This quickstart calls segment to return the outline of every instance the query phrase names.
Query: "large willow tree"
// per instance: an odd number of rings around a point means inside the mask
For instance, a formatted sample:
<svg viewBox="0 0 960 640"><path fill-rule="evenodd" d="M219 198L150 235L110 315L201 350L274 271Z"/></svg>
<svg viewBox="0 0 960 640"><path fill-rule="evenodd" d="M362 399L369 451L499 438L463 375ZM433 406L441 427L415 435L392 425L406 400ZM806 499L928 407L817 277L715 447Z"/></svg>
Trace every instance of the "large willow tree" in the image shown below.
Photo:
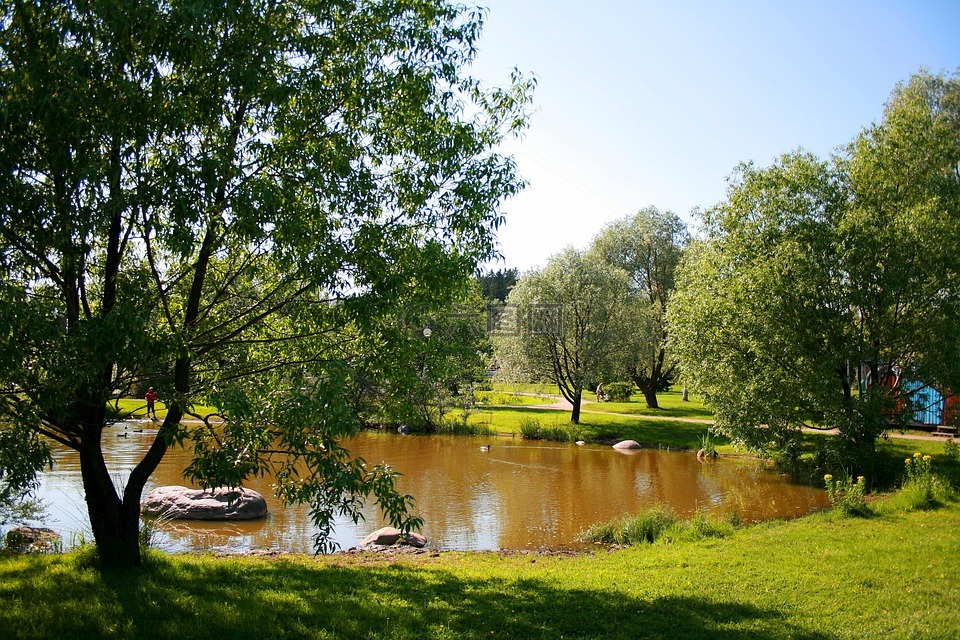
<svg viewBox="0 0 960 640"><path fill-rule="evenodd" d="M770 167L740 166L725 201L704 215L705 238L692 250L682 266L669 312L672 342L689 383L704 394L715 413L719 430L756 447L784 447L804 425L840 429L838 463L863 472L871 457L877 437L889 428L898 403L909 399L881 383L888 372L960 391L960 142L960 78L920 73L892 93L881 122L868 127L830 162L802 152L785 155Z"/></svg>
<svg viewBox="0 0 960 640"><path fill-rule="evenodd" d="M138 565L139 504L143 487L169 447L187 444L196 454L187 474L203 486L236 485L252 474L274 473L281 498L312 505L321 548L337 513L358 518L360 502L371 495L398 526L416 526L388 468L368 468L338 444L357 427L357 409L346 392L360 376L390 376L391 367L403 367L403 330L385 321L413 303L429 313L462 291L478 263L494 255L500 203L521 187L512 160L494 152L502 137L523 126L529 85L519 80L506 90L485 90L464 72L474 55L483 15L441 0L89 0L4 1L0 29L0 478L8 490L23 490L48 460L50 440L79 451L85 496L99 556L106 565ZM115 487L100 445L119 416L112 401L149 383L156 387L169 410L148 451L121 487ZM199 403L219 408L216 417L192 412ZM393 354L391 363L376 356L381 349Z"/></svg>

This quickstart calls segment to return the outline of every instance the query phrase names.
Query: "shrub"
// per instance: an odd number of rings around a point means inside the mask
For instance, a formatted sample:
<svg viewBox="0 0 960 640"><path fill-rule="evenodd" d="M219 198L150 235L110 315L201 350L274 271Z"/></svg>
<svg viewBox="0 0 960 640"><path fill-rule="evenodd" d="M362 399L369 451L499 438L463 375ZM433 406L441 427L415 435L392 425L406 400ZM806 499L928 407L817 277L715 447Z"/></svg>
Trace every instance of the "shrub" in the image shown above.
<svg viewBox="0 0 960 640"><path fill-rule="evenodd" d="M944 456L947 461L953 464L960 463L960 447L951 437L944 445Z"/></svg>
<svg viewBox="0 0 960 640"><path fill-rule="evenodd" d="M926 510L936 508L956 498L955 492L945 480L932 472L932 457L928 455L923 455L918 452L904 461L904 478L901 489L887 501L886 507L892 510L903 512L918 510Z"/></svg>
<svg viewBox="0 0 960 640"><path fill-rule="evenodd" d="M604 386L604 392L608 400L612 402L629 402L634 388L634 384L627 382L614 382Z"/></svg>
<svg viewBox="0 0 960 640"><path fill-rule="evenodd" d="M851 477L835 480L831 474L825 474L824 479L826 491L831 504L846 515L866 516L871 512L865 501L865 480L863 476L859 476L854 482Z"/></svg>
<svg viewBox="0 0 960 640"><path fill-rule="evenodd" d="M519 420L518 429L521 437L525 439L542 439L542 428L539 421L534 418L524 417Z"/></svg>

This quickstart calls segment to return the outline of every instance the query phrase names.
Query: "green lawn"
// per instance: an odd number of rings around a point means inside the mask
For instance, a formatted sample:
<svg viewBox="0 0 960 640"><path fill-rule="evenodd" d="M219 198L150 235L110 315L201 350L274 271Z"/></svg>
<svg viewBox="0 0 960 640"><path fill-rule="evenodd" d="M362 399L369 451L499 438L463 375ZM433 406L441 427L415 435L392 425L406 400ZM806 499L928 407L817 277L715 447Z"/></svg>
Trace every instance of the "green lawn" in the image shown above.
<svg viewBox="0 0 960 640"><path fill-rule="evenodd" d="M110 403L110 407L121 415L136 418L142 418L146 417L146 404L145 400L138 398L123 398ZM215 408L201 405L193 407L193 412L204 415L208 415L216 412ZM155 408L158 419L162 420L166 416L167 410L165 405L158 400L155 404Z"/></svg>
<svg viewBox="0 0 960 640"><path fill-rule="evenodd" d="M727 537L696 542L657 543L575 557L466 553L380 558L370 556L328 557L229 558L150 555L148 566L140 571L100 573L78 554L23 557L0 555L0 626L4 638L431 638L788 638L809 639L880 638L957 638L960 627L960 556L956 532L960 526L960 507L954 505L938 510L851 520L828 512L789 522L772 522L740 530Z"/></svg>
<svg viewBox="0 0 960 640"><path fill-rule="evenodd" d="M582 412L580 425L570 425L570 412L544 409L489 406L481 408L470 417L470 424L487 426L496 433L519 434L522 421L536 420L544 427L567 427L577 434L576 438L594 442L604 442L613 443L620 440L632 439L648 446L685 449L696 449L700 447L699 438L707 433L707 425L692 422L663 419L652 419L623 415ZM728 442L725 438L715 437L716 444L723 446Z"/></svg>
<svg viewBox="0 0 960 640"><path fill-rule="evenodd" d="M474 396L478 405L485 406L510 406L539 405L550 404L554 402L555 398L545 395L534 395L530 393L518 393L505 390L501 391L497 390L491 391L475 391Z"/></svg>
<svg viewBox="0 0 960 640"><path fill-rule="evenodd" d="M702 399L690 393L688 402L683 402L681 390L672 390L667 392L658 393L657 397L660 408L656 409L647 408L642 394L634 392L629 403L604 402L584 404L583 411L597 411L612 412L630 415L642 415L666 418L693 418L705 420L713 420L713 415L703 404ZM593 400L595 396L591 395L584 398Z"/></svg>

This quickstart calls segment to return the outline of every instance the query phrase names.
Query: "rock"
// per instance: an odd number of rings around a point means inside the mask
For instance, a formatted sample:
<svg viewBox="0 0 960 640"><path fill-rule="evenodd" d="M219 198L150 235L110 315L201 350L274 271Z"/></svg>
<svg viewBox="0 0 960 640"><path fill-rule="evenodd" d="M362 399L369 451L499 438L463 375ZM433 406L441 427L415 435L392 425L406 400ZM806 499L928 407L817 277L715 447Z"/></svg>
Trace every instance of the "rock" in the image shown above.
<svg viewBox="0 0 960 640"><path fill-rule="evenodd" d="M399 544L421 548L425 547L427 540L423 535L415 532L410 532L403 534L400 530L393 527L384 527L370 534L362 541L360 546L364 547L372 545L385 546L389 546Z"/></svg>
<svg viewBox="0 0 960 640"><path fill-rule="evenodd" d="M613 445L613 449L622 450L637 449L642 448L640 444L633 440L625 440L617 443Z"/></svg>
<svg viewBox="0 0 960 640"><path fill-rule="evenodd" d="M42 527L19 526L9 531L6 536L6 547L21 553L41 553L55 551L62 537L51 529Z"/></svg>
<svg viewBox="0 0 960 640"><path fill-rule="evenodd" d="M192 489L180 486L163 486L151 491L141 504L141 513L145 515L158 516L171 519L200 520L248 520L262 518L267 515L267 507L263 496L255 491L243 488L228 488L222 487L210 490Z"/></svg>
<svg viewBox="0 0 960 640"><path fill-rule="evenodd" d="M583 446L586 444L585 441L579 440L575 442L575 445L579 446Z"/></svg>
<svg viewBox="0 0 960 640"><path fill-rule="evenodd" d="M417 532L408 532L404 538L404 541L406 545L418 548L424 548L427 543L427 539L421 534Z"/></svg>
<svg viewBox="0 0 960 640"><path fill-rule="evenodd" d="M409 434L411 431L410 427L406 425L402 425L398 427L398 433L403 434Z"/></svg>

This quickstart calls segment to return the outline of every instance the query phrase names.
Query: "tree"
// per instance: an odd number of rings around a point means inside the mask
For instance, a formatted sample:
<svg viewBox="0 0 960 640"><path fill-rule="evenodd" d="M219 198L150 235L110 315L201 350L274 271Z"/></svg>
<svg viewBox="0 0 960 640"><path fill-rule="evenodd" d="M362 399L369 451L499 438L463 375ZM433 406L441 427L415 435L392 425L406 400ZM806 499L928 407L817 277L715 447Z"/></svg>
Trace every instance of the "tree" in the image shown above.
<svg viewBox="0 0 960 640"><path fill-rule="evenodd" d="M515 268L507 269L494 271L489 270L478 278L482 296L486 300L490 302L497 302L504 303L511 289L515 286L520 275L519 271Z"/></svg>
<svg viewBox="0 0 960 640"><path fill-rule="evenodd" d="M624 338L621 308L624 297L630 295L625 273L611 268L592 254L568 248L551 258L546 268L525 273L508 297L505 311L509 314L502 323L495 344L497 358L505 369L526 377L547 379L557 384L563 397L572 404L571 423L579 424L583 388L589 384L598 382L612 369L616 350Z"/></svg>
<svg viewBox="0 0 960 640"><path fill-rule="evenodd" d="M718 430L756 447L789 448L797 431L807 423L840 429L838 461L849 469L864 471L872 456L876 440L898 415L897 404L909 400L881 383L887 374L901 373L955 390L960 382L960 359L956 358L960 333L960 194L960 80L921 73L893 92L882 121L867 128L830 163L801 152L785 155L769 168L740 165L726 201L704 215L706 238L696 245L682 265L669 315L672 343L691 385L703 393L716 414Z"/></svg>
<svg viewBox="0 0 960 640"><path fill-rule="evenodd" d="M657 393L670 385L676 363L668 350L666 313L668 300L673 291L676 269L689 238L686 226L677 215L669 211L662 212L650 205L636 214L608 225L593 242L591 250L597 252L609 265L623 270L628 274L633 290L632 303L627 313L632 329L625 354L627 358L625 365L627 373L642 392L648 408L659 408Z"/></svg>
<svg viewBox="0 0 960 640"><path fill-rule="evenodd" d="M49 440L79 451L85 496L100 560L107 565L138 565L139 502L143 487L169 447L191 443L196 455L186 474L202 486L237 485L252 474L273 473L282 499L311 504L321 550L337 513L357 519L362 498L372 495L390 520L406 529L417 525L388 468L369 469L338 443L358 426L356 407L346 392L365 371L408 367L404 358L374 366L376 347L395 337L389 326L399 310L418 303L428 312L443 308L460 294L479 263L494 257L500 202L521 188L512 159L492 151L504 137L524 126L530 83L518 79L506 90L487 90L463 72L473 58L483 16L441 1L334 2L241 0L119 4L110 0L4 3L0 54L0 297L0 443L27 453L33 472L45 462ZM169 409L148 452L118 490L102 457L100 439L120 415L107 403L149 382ZM218 407L215 417L192 412L197 403Z"/></svg>
<svg viewBox="0 0 960 640"><path fill-rule="evenodd" d="M461 417L465 419L474 405L473 398L474 384L482 378L491 347L485 333L484 301L480 298L479 287L472 281L469 293L448 308L428 313L420 306L403 310L391 323L392 338L381 342L377 349L378 358L370 364L405 362L409 365L401 369L390 365L387 371L370 370L357 389L360 412L366 421L378 424L403 425L425 431L436 430L451 409L461 409Z"/></svg>

